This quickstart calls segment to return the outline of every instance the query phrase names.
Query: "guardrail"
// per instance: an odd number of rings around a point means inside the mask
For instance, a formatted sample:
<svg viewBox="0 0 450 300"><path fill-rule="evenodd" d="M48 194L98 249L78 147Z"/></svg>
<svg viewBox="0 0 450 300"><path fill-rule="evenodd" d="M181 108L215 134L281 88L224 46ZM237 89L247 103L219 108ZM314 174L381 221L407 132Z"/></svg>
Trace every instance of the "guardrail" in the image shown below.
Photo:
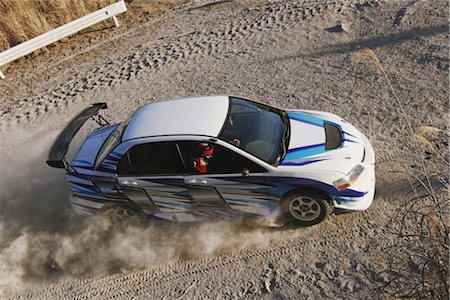
<svg viewBox="0 0 450 300"><path fill-rule="evenodd" d="M120 26L115 16L128 10L123 0L119 0L118 2L103 8L78 19L56 28L20 44L10 48L0 53L0 67L39 49L44 47L61 39L69 36L81 30L107 19L112 18L116 27ZM2 79L6 78L0 69L0 78Z"/></svg>

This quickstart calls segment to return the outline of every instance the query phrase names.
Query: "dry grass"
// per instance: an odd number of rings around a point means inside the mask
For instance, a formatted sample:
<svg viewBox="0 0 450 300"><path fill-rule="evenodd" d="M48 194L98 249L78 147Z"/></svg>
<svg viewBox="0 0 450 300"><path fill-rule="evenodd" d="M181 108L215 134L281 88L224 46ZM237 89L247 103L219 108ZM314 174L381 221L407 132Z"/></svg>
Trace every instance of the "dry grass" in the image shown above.
<svg viewBox="0 0 450 300"><path fill-rule="evenodd" d="M115 0L0 0L0 52L25 41L48 31L115 2ZM133 1L127 1L128 12L127 13L126 22L133 22L150 18L163 13L177 5L183 4L188 2L188 0L137 0Z"/></svg>
<svg viewBox="0 0 450 300"><path fill-rule="evenodd" d="M412 164L407 164L404 171L411 185L413 197L408 198L392 218L393 222L388 226L390 233L396 236L395 243L385 248L382 252L391 257L392 261L387 269L382 271L390 276L390 280L379 289L385 298L432 299L449 299L450 295L449 280L449 239L450 235L449 216L449 182L448 171L450 164L448 156L448 133L443 130L429 126L420 126L414 131L409 117L404 110L402 102L397 91L380 61L374 52L368 48L361 48L356 55L357 60L367 57L381 74L397 103L404 121L407 125L413 148L415 152L415 158L420 167L414 169ZM444 170L445 175L437 174L429 169Z"/></svg>
<svg viewBox="0 0 450 300"><path fill-rule="evenodd" d="M4 50L50 30L110 4L115 0L16 0L1 0L0 5L0 51Z"/></svg>

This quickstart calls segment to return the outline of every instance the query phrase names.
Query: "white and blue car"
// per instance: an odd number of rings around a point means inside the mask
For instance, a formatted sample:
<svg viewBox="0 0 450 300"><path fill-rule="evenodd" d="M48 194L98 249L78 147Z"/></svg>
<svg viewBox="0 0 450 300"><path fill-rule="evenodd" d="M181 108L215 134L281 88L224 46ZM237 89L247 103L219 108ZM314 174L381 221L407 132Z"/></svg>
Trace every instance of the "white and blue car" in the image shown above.
<svg viewBox="0 0 450 300"><path fill-rule="evenodd" d="M70 200L75 210L82 214L108 213L118 219L138 218L142 220L163 219L174 221L200 221L256 217L272 217L306 226L319 223L327 217L330 206L335 213L365 210L372 204L375 189L374 152L368 139L352 125L335 115L323 112L302 110L282 110L259 103L231 96L213 96L167 101L145 105L137 110L128 120L110 125L98 112L106 107L105 103L94 104L82 111L61 133L50 150L47 162L51 167L66 168L66 177L71 190ZM82 125L91 117L101 126L92 131L70 161L66 159L69 144Z"/></svg>

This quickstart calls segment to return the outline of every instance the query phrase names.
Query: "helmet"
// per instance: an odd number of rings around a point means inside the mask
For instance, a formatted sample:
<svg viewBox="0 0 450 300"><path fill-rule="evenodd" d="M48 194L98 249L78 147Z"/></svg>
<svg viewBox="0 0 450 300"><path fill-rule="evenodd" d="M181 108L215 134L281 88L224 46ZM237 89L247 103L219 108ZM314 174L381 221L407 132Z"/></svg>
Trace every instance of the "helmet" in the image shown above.
<svg viewBox="0 0 450 300"><path fill-rule="evenodd" d="M215 146L207 143L200 143L198 146L201 152L201 155L199 155L206 158L210 158L213 154L215 149Z"/></svg>

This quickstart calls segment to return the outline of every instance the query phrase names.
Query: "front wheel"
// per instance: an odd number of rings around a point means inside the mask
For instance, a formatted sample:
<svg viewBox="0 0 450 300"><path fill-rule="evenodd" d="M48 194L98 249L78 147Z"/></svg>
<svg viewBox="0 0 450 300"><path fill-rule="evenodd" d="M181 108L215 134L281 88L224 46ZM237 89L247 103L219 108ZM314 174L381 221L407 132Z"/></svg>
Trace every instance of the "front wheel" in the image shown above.
<svg viewBox="0 0 450 300"><path fill-rule="evenodd" d="M281 216L284 224L290 223L294 223L298 225L305 226L309 226L317 224L323 221L327 217L328 213L328 206L326 200L319 196L312 193L300 192L287 196L283 201L281 208Z"/></svg>

